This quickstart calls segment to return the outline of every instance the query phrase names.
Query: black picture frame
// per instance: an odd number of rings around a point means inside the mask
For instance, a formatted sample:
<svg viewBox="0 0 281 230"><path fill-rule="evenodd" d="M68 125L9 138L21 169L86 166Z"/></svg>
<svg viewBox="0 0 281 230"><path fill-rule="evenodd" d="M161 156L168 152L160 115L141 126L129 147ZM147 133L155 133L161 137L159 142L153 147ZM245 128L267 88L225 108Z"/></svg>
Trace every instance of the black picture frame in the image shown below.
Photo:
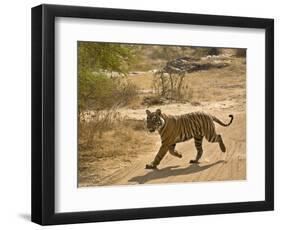
<svg viewBox="0 0 281 230"><path fill-rule="evenodd" d="M43 225L63 224L91 222L125 220L136 219L187 216L258 211L274 210L274 20L270 19L192 14L180 13L146 11L119 9L85 7L54 5L40 5L32 8L32 205L31 210L33 222ZM185 24L235 27L265 29L265 102L265 133L265 201L259 201L180 206L148 208L129 209L62 213L55 213L55 49L54 44L55 30L55 17L63 17L117 20L162 23Z"/></svg>

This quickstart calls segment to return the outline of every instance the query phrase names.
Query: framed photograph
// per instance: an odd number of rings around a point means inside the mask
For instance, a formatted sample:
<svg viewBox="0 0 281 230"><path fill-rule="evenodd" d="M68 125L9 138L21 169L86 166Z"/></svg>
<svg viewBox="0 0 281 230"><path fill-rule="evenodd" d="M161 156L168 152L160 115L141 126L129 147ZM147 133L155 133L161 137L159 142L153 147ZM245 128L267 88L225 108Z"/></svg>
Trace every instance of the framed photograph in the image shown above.
<svg viewBox="0 0 281 230"><path fill-rule="evenodd" d="M40 5L32 9L32 221L42 225L186 216L273 210L274 203L274 19L254 18L118 9L49 5Z"/></svg>

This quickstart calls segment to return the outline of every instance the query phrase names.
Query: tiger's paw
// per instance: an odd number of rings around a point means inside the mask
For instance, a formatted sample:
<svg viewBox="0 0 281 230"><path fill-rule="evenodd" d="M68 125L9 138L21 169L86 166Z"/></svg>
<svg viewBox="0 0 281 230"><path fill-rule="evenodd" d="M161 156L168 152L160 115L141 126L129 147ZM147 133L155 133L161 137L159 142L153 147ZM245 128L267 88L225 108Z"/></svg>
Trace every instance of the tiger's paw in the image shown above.
<svg viewBox="0 0 281 230"><path fill-rule="evenodd" d="M151 162L150 164L146 164L145 169L157 169L157 166L152 164Z"/></svg>
<svg viewBox="0 0 281 230"><path fill-rule="evenodd" d="M192 164L199 164L199 161L194 160L190 160L189 163Z"/></svg>

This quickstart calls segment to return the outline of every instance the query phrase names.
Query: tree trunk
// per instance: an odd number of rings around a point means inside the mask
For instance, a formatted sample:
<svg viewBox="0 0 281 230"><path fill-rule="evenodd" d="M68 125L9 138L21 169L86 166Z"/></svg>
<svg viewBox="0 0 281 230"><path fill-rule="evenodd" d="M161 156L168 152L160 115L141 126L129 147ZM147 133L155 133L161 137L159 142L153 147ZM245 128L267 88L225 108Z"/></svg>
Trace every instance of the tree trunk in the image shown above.
<svg viewBox="0 0 281 230"><path fill-rule="evenodd" d="M177 92L178 96L177 94L178 98L179 98L181 94L182 83L185 76L185 74L182 74L181 73L179 82Z"/></svg>
<svg viewBox="0 0 281 230"><path fill-rule="evenodd" d="M172 75L173 74L169 73L170 82L170 86L171 98L173 97L174 81L173 83L173 80Z"/></svg>

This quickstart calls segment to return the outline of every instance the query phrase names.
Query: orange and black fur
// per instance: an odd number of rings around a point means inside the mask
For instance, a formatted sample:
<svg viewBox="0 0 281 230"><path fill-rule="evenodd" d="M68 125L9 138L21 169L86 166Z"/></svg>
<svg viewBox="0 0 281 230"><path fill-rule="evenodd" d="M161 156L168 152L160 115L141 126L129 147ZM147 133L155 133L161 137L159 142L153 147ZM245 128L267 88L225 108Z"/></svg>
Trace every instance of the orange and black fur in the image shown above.
<svg viewBox="0 0 281 230"><path fill-rule="evenodd" d="M226 148L223 142L221 135L216 133L214 121L215 122L223 126L228 126L232 123L233 119L233 115L228 115L231 119L227 125L214 116L203 112L195 112L177 116L169 116L162 113L160 109L158 109L154 112L150 112L149 110L146 110L147 117L146 124L147 122L147 127L150 132L158 131L161 137L161 146L157 154L154 159L151 163L146 165L146 169L156 169L160 162L169 150L169 153L177 157L181 158L183 156L175 150L176 145L177 143L186 141L194 138L195 145L197 152L196 159L190 161L190 163L198 163L203 153L202 142L204 137L210 142L214 142L218 143L222 152L226 152Z"/></svg>

